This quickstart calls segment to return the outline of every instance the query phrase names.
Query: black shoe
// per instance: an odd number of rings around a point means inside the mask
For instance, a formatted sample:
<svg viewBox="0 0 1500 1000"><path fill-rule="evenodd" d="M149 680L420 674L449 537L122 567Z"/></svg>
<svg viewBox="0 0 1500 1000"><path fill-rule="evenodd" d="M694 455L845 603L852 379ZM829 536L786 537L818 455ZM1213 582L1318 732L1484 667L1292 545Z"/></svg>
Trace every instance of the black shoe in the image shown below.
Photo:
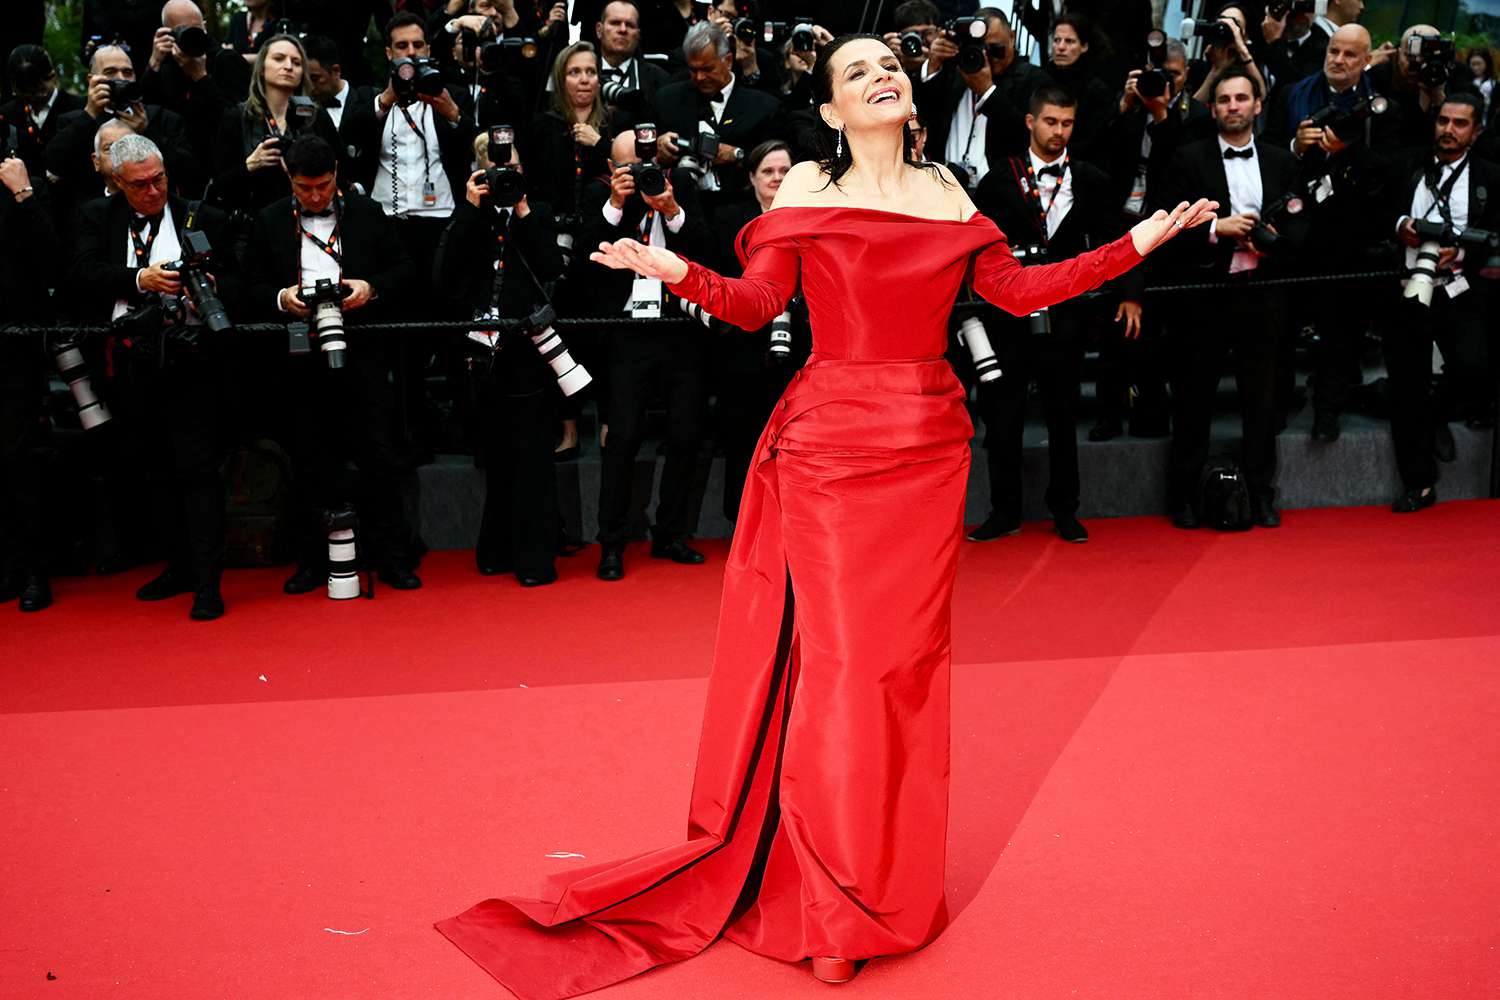
<svg viewBox="0 0 1500 1000"><path fill-rule="evenodd" d="M302 594L311 592L326 584L327 574L323 571L307 567L299 567L294 574L285 581L283 587L284 593L292 595Z"/></svg>
<svg viewBox="0 0 1500 1000"><path fill-rule="evenodd" d="M1391 506L1394 513L1411 513L1434 505L1437 499L1435 488L1429 487L1424 490L1420 489L1413 489L1405 491Z"/></svg>
<svg viewBox="0 0 1500 1000"><path fill-rule="evenodd" d="M1433 442L1433 455L1439 462L1450 463L1456 460L1456 444L1451 429L1446 421L1438 421L1434 427Z"/></svg>
<svg viewBox="0 0 1500 1000"><path fill-rule="evenodd" d="M508 561L488 553L482 554L476 550L476 564L478 572L484 576L493 576L509 572L513 569Z"/></svg>
<svg viewBox="0 0 1500 1000"><path fill-rule="evenodd" d="M1272 528L1281 526L1281 517L1273 499L1266 497L1251 497L1251 519L1254 525L1264 528Z"/></svg>
<svg viewBox="0 0 1500 1000"><path fill-rule="evenodd" d="M983 542L1019 534L1021 529L1019 521L1003 517L997 514L991 514L984 522L966 535L967 539L974 542Z"/></svg>
<svg viewBox="0 0 1500 1000"><path fill-rule="evenodd" d="M654 541L650 553L652 558L669 560L679 564L690 565L698 565L705 562L705 555L692 548L682 539L674 539L668 542Z"/></svg>
<svg viewBox="0 0 1500 1000"><path fill-rule="evenodd" d="M44 610L52 604L52 595L48 579L44 576L33 574L25 577L19 593L19 610L23 612L34 612Z"/></svg>
<svg viewBox="0 0 1500 1000"><path fill-rule="evenodd" d="M530 588L548 585L557 581L559 575L554 571L544 574L517 574L517 580L522 587Z"/></svg>
<svg viewBox="0 0 1500 1000"><path fill-rule="evenodd" d="M1323 411L1315 414L1311 435L1313 441L1332 442L1339 440L1341 432L1339 416L1333 412Z"/></svg>
<svg viewBox="0 0 1500 1000"><path fill-rule="evenodd" d="M625 572L623 557L623 546L606 544L601 546L601 554L597 572L598 579L609 581L617 581L623 579Z"/></svg>
<svg viewBox="0 0 1500 1000"><path fill-rule="evenodd" d="M194 594L194 598L190 612L190 619L198 621L208 621L217 619L224 614L225 607L218 584L214 584L198 588Z"/></svg>
<svg viewBox="0 0 1500 1000"><path fill-rule="evenodd" d="M401 590L413 590L422 588L422 582L416 574L406 568L398 566L387 566L377 571L377 578L394 589Z"/></svg>
<svg viewBox="0 0 1500 1000"><path fill-rule="evenodd" d="M193 582L177 571L169 567L158 576L140 587L136 594L137 599L143 601L161 601L182 594L192 592L195 588Z"/></svg>
<svg viewBox="0 0 1500 1000"><path fill-rule="evenodd" d="M1171 514L1172 524L1179 529L1192 530L1200 527L1200 521L1194 508L1190 504L1180 506L1174 509Z"/></svg>
<svg viewBox="0 0 1500 1000"><path fill-rule="evenodd" d="M1071 543L1086 543L1089 539L1089 533L1083 524L1072 513L1054 516L1054 530L1063 541Z"/></svg>
<svg viewBox="0 0 1500 1000"><path fill-rule="evenodd" d="M1123 426L1121 420L1109 418L1103 418L1096 422L1089 431L1087 437L1090 442L1101 442L1108 441L1120 436L1123 432Z"/></svg>

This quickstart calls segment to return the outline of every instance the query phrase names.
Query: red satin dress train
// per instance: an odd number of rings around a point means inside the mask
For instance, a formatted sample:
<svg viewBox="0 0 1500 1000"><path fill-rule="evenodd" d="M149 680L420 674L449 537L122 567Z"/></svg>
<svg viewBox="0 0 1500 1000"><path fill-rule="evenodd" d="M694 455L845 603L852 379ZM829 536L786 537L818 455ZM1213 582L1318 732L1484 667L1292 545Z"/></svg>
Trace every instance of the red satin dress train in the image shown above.
<svg viewBox="0 0 1500 1000"><path fill-rule="evenodd" d="M1095 287L1141 260L1128 237L1068 262L1022 269L990 220L936 221L869 209L818 207L774 209L748 224L737 239L745 277L727 280L695 264L673 292L744 329L758 329L779 312L801 282L813 327L814 354L778 403L753 459L726 573L685 841L625 860L564 871L530 894L489 899L436 927L522 1000L574 997L697 953L721 935L757 953L791 962L820 955L857 959L912 951L936 938L948 921L943 888L948 804L951 595L960 541L972 432L963 390L943 357L950 306L968 272L978 294L1019 316Z"/></svg>

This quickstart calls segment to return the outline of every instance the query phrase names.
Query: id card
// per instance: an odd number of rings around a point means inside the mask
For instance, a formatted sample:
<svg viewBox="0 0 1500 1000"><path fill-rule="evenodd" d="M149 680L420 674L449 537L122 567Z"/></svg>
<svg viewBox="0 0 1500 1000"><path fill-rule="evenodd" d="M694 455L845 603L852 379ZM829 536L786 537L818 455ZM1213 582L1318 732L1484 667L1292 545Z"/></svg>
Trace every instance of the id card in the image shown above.
<svg viewBox="0 0 1500 1000"><path fill-rule="evenodd" d="M639 319L660 318L662 314L663 285L660 279L655 278L635 277L628 306L631 317Z"/></svg>
<svg viewBox="0 0 1500 1000"><path fill-rule="evenodd" d="M432 208L436 206L437 202L437 197L435 187L433 183L429 181L424 183L422 193L422 200L424 208Z"/></svg>
<svg viewBox="0 0 1500 1000"><path fill-rule="evenodd" d="M1450 299L1455 298L1467 291L1470 287L1465 275L1457 275L1443 286L1446 293Z"/></svg>
<svg viewBox="0 0 1500 1000"><path fill-rule="evenodd" d="M1139 217L1144 215L1147 186L1147 172L1143 165L1137 171L1130 194L1124 206L1124 211L1130 215Z"/></svg>

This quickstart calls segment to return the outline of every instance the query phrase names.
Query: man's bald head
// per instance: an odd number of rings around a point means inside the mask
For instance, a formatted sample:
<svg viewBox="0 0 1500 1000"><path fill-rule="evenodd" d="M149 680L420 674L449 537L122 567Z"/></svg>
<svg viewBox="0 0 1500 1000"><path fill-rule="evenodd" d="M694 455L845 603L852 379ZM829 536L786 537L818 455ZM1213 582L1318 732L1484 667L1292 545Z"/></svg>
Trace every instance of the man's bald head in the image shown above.
<svg viewBox="0 0 1500 1000"><path fill-rule="evenodd" d="M162 8L161 16L162 26L170 28L174 28L187 25L203 27L205 23L201 10L193 0L169 0Z"/></svg>
<svg viewBox="0 0 1500 1000"><path fill-rule="evenodd" d="M640 158L636 155L636 133L632 130L624 130L615 137L611 145L610 156L615 165L639 162Z"/></svg>
<svg viewBox="0 0 1500 1000"><path fill-rule="evenodd" d="M102 45L95 49L90 58L89 71L91 75L134 79L134 70L129 54L123 47L116 45Z"/></svg>
<svg viewBox="0 0 1500 1000"><path fill-rule="evenodd" d="M1337 29L1330 39L1326 50L1324 72L1330 86L1341 94L1357 85L1370 62L1372 42L1369 32L1359 24L1348 24Z"/></svg>

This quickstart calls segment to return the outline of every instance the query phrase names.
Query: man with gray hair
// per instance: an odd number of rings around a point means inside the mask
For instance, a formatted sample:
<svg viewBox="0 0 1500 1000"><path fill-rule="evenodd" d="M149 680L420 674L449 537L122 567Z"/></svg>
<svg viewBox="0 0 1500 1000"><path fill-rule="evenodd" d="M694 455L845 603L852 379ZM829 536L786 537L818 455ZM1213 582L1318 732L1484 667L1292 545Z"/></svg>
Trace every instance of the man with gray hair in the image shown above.
<svg viewBox="0 0 1500 1000"><path fill-rule="evenodd" d="M748 149L783 134L779 102L768 94L750 88L737 79L734 69L735 55L732 42L716 24L704 20L689 29L683 45L690 80L666 85L657 92L653 107L658 133L658 159L666 165L677 165L685 150L701 144L704 150L691 154L703 171L699 184L707 208L717 203L719 192L740 192L747 183L742 163Z"/></svg>
<svg viewBox="0 0 1500 1000"><path fill-rule="evenodd" d="M216 210L172 196L161 150L151 139L133 133L117 138L109 148L110 167L121 196L90 200L79 207L70 293L80 319L120 321L122 349L113 356L124 404L118 409L135 417L134 440L142 446L138 455L126 455L109 475L113 482L145 473L157 489L115 498L140 505L136 511L115 510L116 516L161 526L169 560L163 573L137 590L138 599L152 601L192 592L191 618L208 621L224 613L220 588L226 519L221 475L223 415L235 409L227 400L230 345L195 323L191 302L183 293L183 274L173 266L183 255L186 232L203 232L216 252L211 276L230 309L239 298L227 218Z"/></svg>

